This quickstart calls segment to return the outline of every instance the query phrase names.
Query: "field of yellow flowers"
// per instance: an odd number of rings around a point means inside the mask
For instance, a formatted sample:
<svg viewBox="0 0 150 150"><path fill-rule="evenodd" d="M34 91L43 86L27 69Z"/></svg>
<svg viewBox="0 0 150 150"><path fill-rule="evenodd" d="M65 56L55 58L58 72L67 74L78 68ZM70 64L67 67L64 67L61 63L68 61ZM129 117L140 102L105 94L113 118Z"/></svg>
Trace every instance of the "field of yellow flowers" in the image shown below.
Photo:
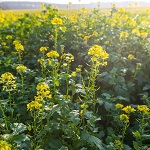
<svg viewBox="0 0 150 150"><path fill-rule="evenodd" d="M21 15L5 14L0 10L0 150L150 150L150 49L150 10L146 10L141 13L132 13L127 11L123 8L112 7L110 11L103 13L98 9L91 10L90 14L85 7L69 16L58 13L57 8L51 8L51 6L43 6L43 11L39 13L26 13Z"/></svg>

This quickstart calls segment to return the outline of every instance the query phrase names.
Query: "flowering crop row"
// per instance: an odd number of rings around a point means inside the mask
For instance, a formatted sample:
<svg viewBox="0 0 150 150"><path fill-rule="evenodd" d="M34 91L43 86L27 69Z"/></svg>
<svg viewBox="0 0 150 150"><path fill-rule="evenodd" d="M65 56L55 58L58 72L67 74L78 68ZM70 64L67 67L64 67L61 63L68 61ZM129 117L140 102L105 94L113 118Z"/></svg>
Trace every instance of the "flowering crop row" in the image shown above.
<svg viewBox="0 0 150 150"><path fill-rule="evenodd" d="M41 149L46 150L89 150L87 149L102 150L146 150L149 148L150 132L150 100L149 96L150 84L150 11L147 10L139 14L133 14L122 8L116 9L115 5L110 12L102 13L98 10L94 9L91 13L87 13L85 8L78 12L68 16L60 15L57 9L53 9L49 6L42 5L43 11L37 14L31 14L27 13L21 16L16 16L11 14L5 15L0 11L0 86L0 150L33 150Z"/></svg>

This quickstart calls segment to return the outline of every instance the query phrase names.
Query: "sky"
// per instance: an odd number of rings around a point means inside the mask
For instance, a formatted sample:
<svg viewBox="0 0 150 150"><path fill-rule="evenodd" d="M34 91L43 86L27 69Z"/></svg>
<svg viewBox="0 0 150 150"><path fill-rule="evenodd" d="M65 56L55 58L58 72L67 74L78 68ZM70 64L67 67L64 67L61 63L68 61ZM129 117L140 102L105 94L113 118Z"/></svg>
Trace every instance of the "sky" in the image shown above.
<svg viewBox="0 0 150 150"><path fill-rule="evenodd" d="M100 1L101 2L116 2L129 1L127 2L137 1L150 2L150 0L0 0L0 2L7 1L32 1L33 3L33 1L37 2L35 1L46 2L58 4L69 4L67 3L72 2L72 4L81 4L92 3L90 2L96 3Z"/></svg>

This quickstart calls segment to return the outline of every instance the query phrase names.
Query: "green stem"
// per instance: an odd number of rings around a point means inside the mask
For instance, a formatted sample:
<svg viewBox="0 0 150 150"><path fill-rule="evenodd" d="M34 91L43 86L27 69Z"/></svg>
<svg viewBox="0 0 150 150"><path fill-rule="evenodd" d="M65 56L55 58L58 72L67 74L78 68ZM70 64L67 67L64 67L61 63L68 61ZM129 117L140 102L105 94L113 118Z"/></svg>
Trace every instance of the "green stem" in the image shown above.
<svg viewBox="0 0 150 150"><path fill-rule="evenodd" d="M57 26L55 29L55 40L54 47L57 52L57 43L58 33Z"/></svg>
<svg viewBox="0 0 150 150"><path fill-rule="evenodd" d="M18 52L19 56L19 62L21 65L21 55L20 51Z"/></svg>
<svg viewBox="0 0 150 150"><path fill-rule="evenodd" d="M23 73L21 73L21 77L22 87L22 96L24 96L24 78Z"/></svg>
<svg viewBox="0 0 150 150"><path fill-rule="evenodd" d="M122 132L122 143L123 145L125 135L126 133L126 131L128 127L128 123L126 123Z"/></svg>
<svg viewBox="0 0 150 150"><path fill-rule="evenodd" d="M69 73L68 75L69 71L69 65L68 63L67 71L66 84L66 95L68 98L69 88Z"/></svg>
<svg viewBox="0 0 150 150"><path fill-rule="evenodd" d="M36 113L34 109L33 116L33 148L36 149L36 141L37 143L36 138Z"/></svg>
<svg viewBox="0 0 150 150"><path fill-rule="evenodd" d="M8 131L8 127L6 119L6 116L2 107L2 105L0 105L0 109L1 109L4 120L6 128L7 132Z"/></svg>

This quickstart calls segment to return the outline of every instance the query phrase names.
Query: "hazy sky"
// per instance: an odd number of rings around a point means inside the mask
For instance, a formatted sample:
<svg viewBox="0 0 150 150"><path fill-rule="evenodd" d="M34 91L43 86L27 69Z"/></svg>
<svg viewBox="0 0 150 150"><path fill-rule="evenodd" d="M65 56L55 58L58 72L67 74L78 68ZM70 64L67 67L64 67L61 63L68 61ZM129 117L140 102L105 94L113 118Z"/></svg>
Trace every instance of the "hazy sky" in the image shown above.
<svg viewBox="0 0 150 150"><path fill-rule="evenodd" d="M5 1L35 1L46 2L58 4L58 3L65 4L65 3L68 4L70 2L72 2L72 4L77 4L82 3L86 4L84 3L89 3L94 2L92 3L100 1L101 2L119 2L126 1L130 2L134 1L138 1L140 0L80 0L80 3L79 0L0 0L0 2ZM140 1L148 2L150 3L150 0L142 0Z"/></svg>

